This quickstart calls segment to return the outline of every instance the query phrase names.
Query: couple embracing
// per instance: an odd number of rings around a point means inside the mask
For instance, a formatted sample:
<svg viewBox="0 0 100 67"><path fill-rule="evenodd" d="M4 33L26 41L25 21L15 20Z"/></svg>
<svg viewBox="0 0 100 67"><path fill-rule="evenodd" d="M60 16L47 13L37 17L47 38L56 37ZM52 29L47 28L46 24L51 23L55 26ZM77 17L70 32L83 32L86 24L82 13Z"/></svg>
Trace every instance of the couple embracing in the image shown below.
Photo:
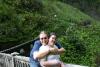
<svg viewBox="0 0 100 67"><path fill-rule="evenodd" d="M61 54L66 50L57 42L56 41L56 34L55 33L51 33L49 37L48 35L45 31L41 31L43 32L40 32L39 36L39 40L36 40L32 49L30 53L30 67L64 67L64 65L60 60L60 54Z"/></svg>

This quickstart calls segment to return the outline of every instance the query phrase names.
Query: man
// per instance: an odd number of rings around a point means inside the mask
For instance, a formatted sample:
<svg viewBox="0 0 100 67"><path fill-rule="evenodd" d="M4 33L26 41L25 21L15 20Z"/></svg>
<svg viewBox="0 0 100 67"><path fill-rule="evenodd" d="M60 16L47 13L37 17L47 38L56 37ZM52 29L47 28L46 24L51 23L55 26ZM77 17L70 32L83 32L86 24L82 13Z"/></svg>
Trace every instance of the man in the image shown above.
<svg viewBox="0 0 100 67"><path fill-rule="evenodd" d="M56 43L56 45L58 48L59 49L54 49L56 48L48 50L41 52L39 52L38 51L39 51L39 49L42 45L43 44L48 44L48 36L46 32L42 31L39 36L39 40L35 41L34 46L31 51L30 56L30 67L41 67L39 62L38 59L40 59L44 57L50 53L54 54L57 53L62 53L66 50L64 48L59 45L61 44ZM34 59L34 52L36 52L37 51L38 53L37 54L36 59Z"/></svg>

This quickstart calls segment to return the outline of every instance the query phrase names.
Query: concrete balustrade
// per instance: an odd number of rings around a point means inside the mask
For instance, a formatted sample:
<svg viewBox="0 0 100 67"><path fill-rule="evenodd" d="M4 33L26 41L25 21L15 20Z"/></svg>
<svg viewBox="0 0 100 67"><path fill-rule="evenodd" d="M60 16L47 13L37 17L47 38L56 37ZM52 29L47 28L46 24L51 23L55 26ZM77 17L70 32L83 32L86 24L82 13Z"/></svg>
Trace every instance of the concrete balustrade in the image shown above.
<svg viewBox="0 0 100 67"><path fill-rule="evenodd" d="M29 58L28 57L20 56L14 56L14 63L15 63L14 67L29 67Z"/></svg>
<svg viewBox="0 0 100 67"><path fill-rule="evenodd" d="M19 56L14 55L10 54L0 53L0 67L30 67L29 64L29 57ZM65 67L87 67L89 66L84 66L72 64L66 64L65 62Z"/></svg>
<svg viewBox="0 0 100 67"><path fill-rule="evenodd" d="M0 53L0 67L30 67L29 64L29 57L19 56L13 56L10 54Z"/></svg>
<svg viewBox="0 0 100 67"><path fill-rule="evenodd" d="M0 53L0 67L14 67L13 57L9 54Z"/></svg>

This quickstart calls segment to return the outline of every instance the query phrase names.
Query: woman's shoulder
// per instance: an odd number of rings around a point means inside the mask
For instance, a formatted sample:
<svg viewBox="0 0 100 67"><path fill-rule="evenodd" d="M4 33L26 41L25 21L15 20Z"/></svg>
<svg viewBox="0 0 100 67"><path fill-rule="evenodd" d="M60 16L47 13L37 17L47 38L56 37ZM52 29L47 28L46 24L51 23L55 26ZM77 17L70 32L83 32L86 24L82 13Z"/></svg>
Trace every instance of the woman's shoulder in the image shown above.
<svg viewBox="0 0 100 67"><path fill-rule="evenodd" d="M42 45L41 48L48 48L50 46L46 45Z"/></svg>
<svg viewBox="0 0 100 67"><path fill-rule="evenodd" d="M57 45L54 45L54 48L58 48Z"/></svg>
<svg viewBox="0 0 100 67"><path fill-rule="evenodd" d="M43 44L40 48L40 50L45 50L49 49L49 46L47 45L44 46Z"/></svg>

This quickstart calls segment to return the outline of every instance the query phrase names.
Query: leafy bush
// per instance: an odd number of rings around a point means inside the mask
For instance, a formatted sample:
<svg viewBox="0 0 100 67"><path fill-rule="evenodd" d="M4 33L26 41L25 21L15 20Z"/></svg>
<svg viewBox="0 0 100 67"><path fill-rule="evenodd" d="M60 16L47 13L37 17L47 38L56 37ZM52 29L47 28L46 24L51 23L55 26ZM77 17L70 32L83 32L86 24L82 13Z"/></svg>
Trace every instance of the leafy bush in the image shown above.
<svg viewBox="0 0 100 67"><path fill-rule="evenodd" d="M97 50L100 50L98 47L97 49L97 45L99 48L99 40L97 36L100 36L98 33L100 32L95 30L100 30L100 29L98 29L93 25L86 26L77 24L75 25L71 25L67 28L66 33L67 34L58 39L62 42L63 47L67 50L66 51L63 56L62 54L61 57L61 58L64 62L73 63L87 65L93 67L96 65L95 62L96 57L95 53L96 55L99 51ZM95 33L93 32L94 30L95 32Z"/></svg>
<svg viewBox="0 0 100 67"><path fill-rule="evenodd" d="M15 8L14 9L18 12L16 13L24 12L29 11L27 12L37 11L41 10L43 6L42 3L42 1L40 0L8 0L10 1L6 0L2 0L4 4L5 2L6 4L11 6Z"/></svg>

